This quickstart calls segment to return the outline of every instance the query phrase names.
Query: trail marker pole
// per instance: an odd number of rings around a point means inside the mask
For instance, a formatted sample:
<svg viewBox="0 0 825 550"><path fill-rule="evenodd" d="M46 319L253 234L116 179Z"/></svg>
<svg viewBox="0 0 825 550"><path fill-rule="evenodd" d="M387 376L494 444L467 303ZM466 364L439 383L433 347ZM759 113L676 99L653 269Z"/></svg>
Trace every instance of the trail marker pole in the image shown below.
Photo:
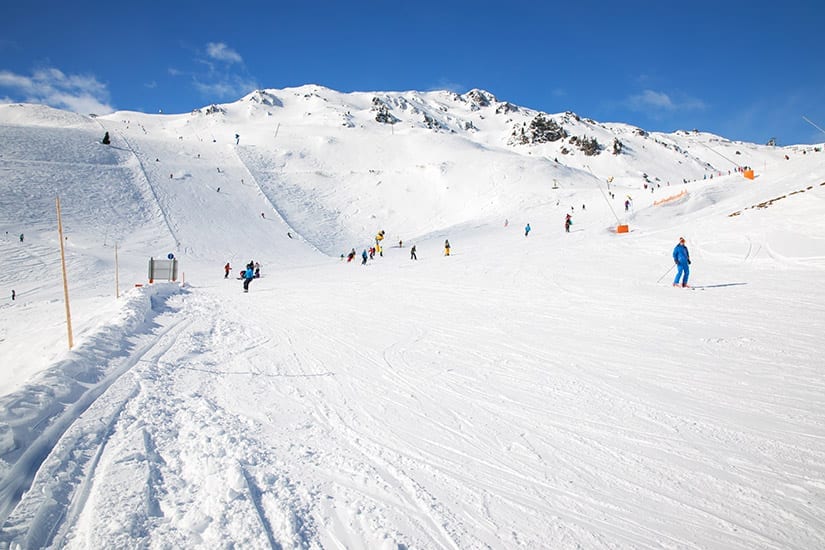
<svg viewBox="0 0 825 550"><path fill-rule="evenodd" d="M73 337L68 289L67 275L65 259L65 252L60 202L59 197L56 197L56 206L59 236L61 257L62 273L66 314L68 337L68 346L70 350L73 348Z"/></svg>

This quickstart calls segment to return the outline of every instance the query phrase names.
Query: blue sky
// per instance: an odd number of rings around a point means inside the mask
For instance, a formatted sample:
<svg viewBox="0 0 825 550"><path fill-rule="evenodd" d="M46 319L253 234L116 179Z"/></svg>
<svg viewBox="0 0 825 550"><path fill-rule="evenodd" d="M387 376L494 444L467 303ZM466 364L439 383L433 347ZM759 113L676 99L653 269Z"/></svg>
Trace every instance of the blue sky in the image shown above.
<svg viewBox="0 0 825 550"><path fill-rule="evenodd" d="M223 3L212 1L121 2L59 1L5 5L0 23L0 101L39 102L84 113L123 110L185 112L212 103L234 101L257 88L281 88L315 83L344 92L448 89L461 93L473 88L487 89L502 100L551 113L569 110L602 122L624 122L655 131L702 129L732 139L763 143L775 136L781 145L825 142L825 134L802 119L803 115L825 130L825 56L821 35L825 26L825 2L792 0L782 3L759 0L673 3L665 1L579 2L529 1L403 2L378 0Z"/></svg>

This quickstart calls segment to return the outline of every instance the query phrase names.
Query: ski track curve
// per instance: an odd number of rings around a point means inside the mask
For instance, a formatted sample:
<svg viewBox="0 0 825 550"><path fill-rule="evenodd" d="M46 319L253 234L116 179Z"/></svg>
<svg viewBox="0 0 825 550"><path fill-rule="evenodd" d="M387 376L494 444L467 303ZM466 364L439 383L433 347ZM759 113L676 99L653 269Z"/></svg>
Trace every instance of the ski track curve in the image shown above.
<svg viewBox="0 0 825 550"><path fill-rule="evenodd" d="M67 435L89 409L94 407L123 376L130 371L151 348L153 344L140 344L148 333L156 329L161 336L177 326L174 322L163 330L153 324L165 311L165 304L173 287L166 286L135 296L127 307L131 309L131 315L120 325L108 326L92 337L90 342L74 351L71 356L45 373L42 386L28 387L2 399L5 413L0 421L12 427L16 440L28 442L22 450L12 449L2 457L10 466L0 486L2 496L0 546L21 539L35 546L43 546L55 531L56 518L64 518L70 500L80 486L82 494L84 476L76 477L80 465L94 464L97 451L90 452L81 445L79 454L87 455L83 460L77 458L72 445L65 442L72 438ZM111 423L96 419L91 433L85 432L79 436L104 440ZM115 412L104 414L100 418L111 418L130 394L128 390L122 399L112 407ZM96 359L103 353L112 358L102 366ZM32 484L44 487L36 493L26 491ZM63 476L75 480L61 486ZM25 522L37 518L29 525Z"/></svg>

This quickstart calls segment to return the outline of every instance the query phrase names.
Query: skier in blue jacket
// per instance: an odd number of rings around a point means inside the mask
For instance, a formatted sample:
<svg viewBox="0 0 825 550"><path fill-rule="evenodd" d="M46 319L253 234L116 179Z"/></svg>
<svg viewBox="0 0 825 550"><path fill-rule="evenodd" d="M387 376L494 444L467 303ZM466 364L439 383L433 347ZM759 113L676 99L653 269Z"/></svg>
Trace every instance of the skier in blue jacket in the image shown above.
<svg viewBox="0 0 825 550"><path fill-rule="evenodd" d="M249 284L254 278L254 268L251 262L249 266L248 264L244 274L244 282L243 284L244 292L248 292Z"/></svg>
<svg viewBox="0 0 825 550"><path fill-rule="evenodd" d="M690 263L689 252L686 246L684 237L680 237L679 242L673 250L673 258L677 268L677 272L673 284L675 286L687 287L687 284L690 270L689 267Z"/></svg>

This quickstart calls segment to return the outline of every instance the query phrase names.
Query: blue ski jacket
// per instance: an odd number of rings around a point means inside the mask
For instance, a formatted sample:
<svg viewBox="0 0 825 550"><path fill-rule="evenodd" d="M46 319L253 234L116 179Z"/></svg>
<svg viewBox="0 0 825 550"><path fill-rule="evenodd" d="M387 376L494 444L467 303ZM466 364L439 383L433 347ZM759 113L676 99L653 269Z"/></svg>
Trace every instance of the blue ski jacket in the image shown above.
<svg viewBox="0 0 825 550"><path fill-rule="evenodd" d="M690 263L689 254L687 247L684 244L680 243L676 245L673 251L673 258L675 263L681 265L686 265Z"/></svg>

